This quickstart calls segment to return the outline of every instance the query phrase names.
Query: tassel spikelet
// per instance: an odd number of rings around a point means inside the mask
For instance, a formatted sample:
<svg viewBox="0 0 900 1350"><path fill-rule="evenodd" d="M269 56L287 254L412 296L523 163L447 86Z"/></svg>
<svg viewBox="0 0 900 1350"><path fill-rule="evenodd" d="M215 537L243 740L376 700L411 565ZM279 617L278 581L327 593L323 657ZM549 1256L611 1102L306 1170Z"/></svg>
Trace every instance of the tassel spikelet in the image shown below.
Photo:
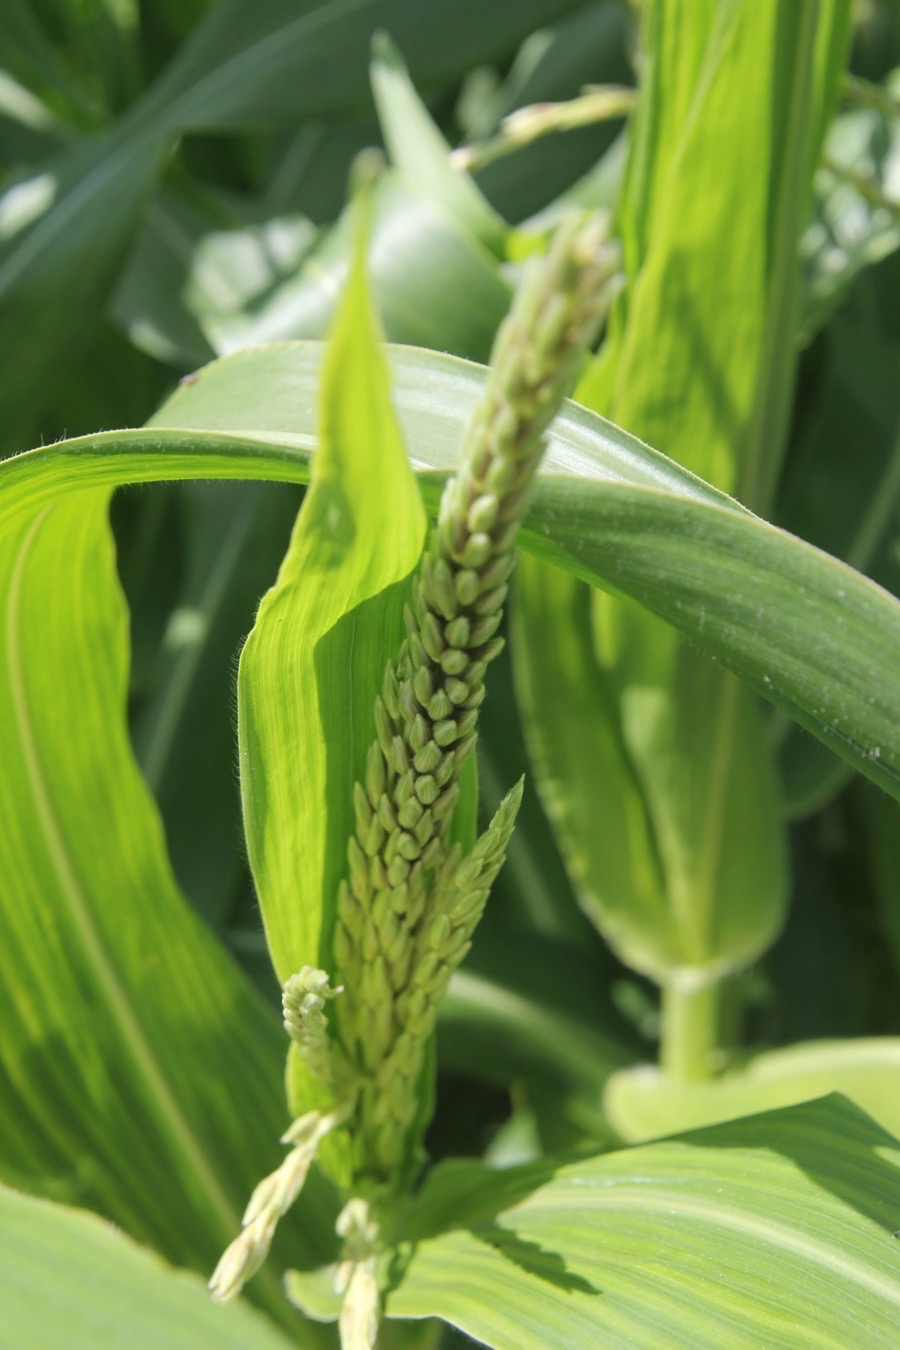
<svg viewBox="0 0 900 1350"><path fill-rule="evenodd" d="M262 1266L268 1254L278 1222L293 1204L303 1186L322 1139L346 1120L350 1108L349 1104L329 1112L314 1111L295 1120L281 1140L294 1146L278 1169L260 1182L254 1190L242 1220L242 1232L228 1247L217 1265L208 1285L214 1299L221 1302L230 1301Z"/></svg>
<svg viewBox="0 0 900 1350"><path fill-rule="evenodd" d="M349 1067L328 1035L328 1019L324 1011L326 1002L342 993L343 988L332 989L326 972L306 965L300 972L290 977L284 985L282 995L284 1026L286 1032L294 1042L312 1075L328 1089L334 1099L346 1098L349 1088Z"/></svg>
<svg viewBox="0 0 900 1350"><path fill-rule="evenodd" d="M337 1039L361 1086L352 1123L355 1177L362 1188L402 1183L419 1096L418 1085L439 1002L452 974L468 950L490 886L502 863L521 797L521 784L509 794L473 854L465 861L446 844L463 766L474 745L486 669L504 645L499 632L514 556L515 539L544 447L544 434L576 376L586 348L593 339L615 288L619 252L603 243L599 223L570 223L557 232L547 257L532 262L498 336L487 384L467 435L459 470L446 486L406 615L408 635L396 661L389 664L375 709L376 738L369 751L364 782L355 786L356 829L348 849L348 874L339 891L333 965L346 991L336 1008Z"/></svg>
<svg viewBox="0 0 900 1350"><path fill-rule="evenodd" d="M278 1220L297 1196L322 1137L343 1126L352 1138L352 1197L338 1222L345 1244L338 1278L345 1294L340 1326L344 1350L365 1350L374 1345L381 1310L377 1282L378 1214L409 1181L415 1164L422 1075L440 1001L465 954L505 856L522 795L521 781L505 797L489 826L466 858L448 838L464 765L473 748L487 667L502 649L501 625L517 534L544 446L544 434L575 378L617 287L619 250L605 243L599 221L563 223L544 258L531 261L495 343L488 380L466 437L458 473L447 483L406 612L407 636L395 661L389 662L374 710L376 736L353 794L355 827L348 845L346 876L338 888L332 988L327 973L308 966L286 982L283 995L285 1027L313 1075L330 1092L331 1110L311 1112L294 1123L284 1139L294 1147L281 1167L257 1187L244 1218L244 1231L225 1253L210 1283L216 1297L230 1299L264 1261ZM324 1007L335 995L333 1028Z"/></svg>

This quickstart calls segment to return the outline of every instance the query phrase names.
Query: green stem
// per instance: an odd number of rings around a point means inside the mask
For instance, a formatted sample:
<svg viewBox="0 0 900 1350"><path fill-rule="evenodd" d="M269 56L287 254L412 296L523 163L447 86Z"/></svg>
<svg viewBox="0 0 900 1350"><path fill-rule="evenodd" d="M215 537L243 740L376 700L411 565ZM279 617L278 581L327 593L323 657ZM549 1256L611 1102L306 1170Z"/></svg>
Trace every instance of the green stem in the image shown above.
<svg viewBox="0 0 900 1350"><path fill-rule="evenodd" d="M714 1056L718 1043L718 1023L720 984L716 979L700 983L680 983L675 981L663 986L661 1062L664 1073L680 1082L702 1082L712 1077Z"/></svg>

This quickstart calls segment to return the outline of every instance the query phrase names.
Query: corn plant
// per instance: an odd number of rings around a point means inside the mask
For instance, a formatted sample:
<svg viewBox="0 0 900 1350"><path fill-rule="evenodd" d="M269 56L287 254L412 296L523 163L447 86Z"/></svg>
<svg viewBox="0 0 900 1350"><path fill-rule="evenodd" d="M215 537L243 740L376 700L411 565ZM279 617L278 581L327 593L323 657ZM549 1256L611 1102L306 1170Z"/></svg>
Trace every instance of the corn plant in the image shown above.
<svg viewBox="0 0 900 1350"><path fill-rule="evenodd" d="M897 968L898 612L896 553L896 86L887 72L900 35L887 7L857 21L845 0L648 0L634 25L617 3L344 7L218 4L114 9L95 18L16 2L5 17L0 326L8 334L0 492L0 859L0 1172L2 1344L493 1346L894 1344L900 1299ZM343 182L357 150L378 140L388 157L357 161L347 202Z"/></svg>

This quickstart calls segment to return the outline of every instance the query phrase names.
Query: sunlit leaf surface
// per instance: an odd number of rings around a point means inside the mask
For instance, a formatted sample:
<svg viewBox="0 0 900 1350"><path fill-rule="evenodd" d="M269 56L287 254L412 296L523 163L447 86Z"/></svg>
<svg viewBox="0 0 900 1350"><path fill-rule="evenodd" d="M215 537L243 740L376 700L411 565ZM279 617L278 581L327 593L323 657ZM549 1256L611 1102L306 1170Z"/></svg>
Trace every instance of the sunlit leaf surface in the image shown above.
<svg viewBox="0 0 900 1350"><path fill-rule="evenodd" d="M207 1270L236 1228L247 1196L259 1173L275 1163L286 1115L280 1083L285 1042L275 1020L215 939L181 898L170 871L157 812L133 758L125 720L128 650L127 615L117 581L107 517L108 490L96 489L47 501L26 501L0 532L0 759L0 851L3 942L0 946L0 1077L4 1107L0 1119L0 1175L20 1187L97 1209L177 1262ZM310 1209L308 1232L317 1227Z"/></svg>
<svg viewBox="0 0 900 1350"><path fill-rule="evenodd" d="M418 1317L436 1313L497 1350L543 1350L548 1346L767 1345L805 1350L809 1345L892 1345L900 1312L900 1260L894 1238L900 1152L895 1141L837 1096L818 1103L557 1167L547 1163L492 1174L469 1164L450 1164L434 1173L412 1219L386 1307L393 1316Z"/></svg>

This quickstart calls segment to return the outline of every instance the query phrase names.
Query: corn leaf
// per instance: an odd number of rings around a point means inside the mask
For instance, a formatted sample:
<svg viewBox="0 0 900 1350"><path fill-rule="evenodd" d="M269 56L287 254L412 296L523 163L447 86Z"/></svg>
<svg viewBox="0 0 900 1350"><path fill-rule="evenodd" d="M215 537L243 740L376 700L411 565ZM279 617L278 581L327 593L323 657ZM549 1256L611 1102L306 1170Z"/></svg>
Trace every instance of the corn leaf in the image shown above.
<svg viewBox="0 0 900 1350"><path fill-rule="evenodd" d="M396 1261L386 1309L394 1317L440 1316L496 1350L542 1350L549 1345L761 1345L802 1348L815 1345L893 1344L900 1307L900 1281L894 1232L900 1151L895 1141L839 1096L677 1138L561 1165L545 1163L493 1173L471 1164L449 1164L434 1172L405 1231L408 1241ZM302 1281L293 1281L292 1296L302 1291Z"/></svg>
<svg viewBox="0 0 900 1350"><path fill-rule="evenodd" d="M254 628L242 653L238 683L240 751L245 828L271 954L280 982L306 965L330 967L336 888L346 869L346 843L353 829L352 782L364 778L366 753L375 735L374 698L381 687L386 661L399 647L404 631L402 611L424 540L425 515L390 403L388 372L365 279L363 256L359 251L322 368L319 443L311 484L275 585L263 598Z"/></svg>
<svg viewBox="0 0 900 1350"><path fill-rule="evenodd" d="M284 1350L296 1342L279 1332L269 1320L240 1303L225 1307L212 1304L200 1278L167 1268L157 1255L141 1248L91 1214L32 1199L0 1187L0 1288L3 1300L3 1340L18 1350L44 1350L48 1345L99 1346L132 1346L136 1350L154 1350L163 1344L171 1350L193 1350L206 1345L232 1350L251 1345L261 1350Z"/></svg>
<svg viewBox="0 0 900 1350"><path fill-rule="evenodd" d="M241 658L238 683L241 784L247 845L273 963L280 981L307 965L331 971L337 888L347 869L346 846L354 825L352 786L365 778L366 754L375 734L374 705L388 659L396 654L405 632L403 609L425 537L426 516L390 402L389 373L365 274L365 233L360 229L353 271L343 296L322 367L317 424L320 448L311 483L275 585L265 596ZM322 1092L296 1053L289 1060L289 1098L295 1115L323 1103ZM332 1175L343 1177L347 1140L327 1140L322 1158Z"/></svg>
<svg viewBox="0 0 900 1350"><path fill-rule="evenodd" d="M0 1176L17 1186L95 1208L179 1263L208 1270L235 1231L247 1195L261 1172L278 1160L278 1138L286 1122L279 1084L284 1042L273 1016L179 894L167 861L159 818L132 756L126 721L128 634L107 519L108 490L101 487L48 501L20 499L18 512L0 533L0 759L0 865L5 879L0 898L4 939L0 947L0 1078L4 1107L0 1121ZM272 1277L263 1278L260 1289L281 1302ZM317 1229L312 1192L309 1231Z"/></svg>
<svg viewBox="0 0 900 1350"><path fill-rule="evenodd" d="M677 671L680 720L673 726L673 703L664 688L640 687L623 695L608 664L593 622L591 594L573 576L530 557L523 561L515 611L514 665L524 728L544 801L582 906L625 961L661 981L673 967L739 965L755 957L774 935L781 920L783 858L777 826L777 786L751 693L691 648L681 653ZM655 774L647 774L647 746L633 746L642 722L653 736ZM720 845L715 835L723 830L744 840L740 850ZM690 828L699 814L708 826L694 842ZM718 701L725 702L728 714L716 716ZM696 761L707 771L698 779ZM701 795L714 788L709 804Z"/></svg>
<svg viewBox="0 0 900 1350"><path fill-rule="evenodd" d="M900 661L900 605L881 588L835 559L775 528L595 414L569 402L552 429L549 449L522 535L522 545L587 581L632 597L684 633L893 795L900 796L900 697L894 676ZM5 531L42 504L87 485L215 477L306 482L317 435L316 400L322 347L312 342L260 348L219 360L178 391L147 428L72 439L27 452L0 465L0 531ZM396 408L412 465L418 471L428 509L436 509L441 484L457 458L466 423L485 379L479 367L437 354L399 349L391 351Z"/></svg>

